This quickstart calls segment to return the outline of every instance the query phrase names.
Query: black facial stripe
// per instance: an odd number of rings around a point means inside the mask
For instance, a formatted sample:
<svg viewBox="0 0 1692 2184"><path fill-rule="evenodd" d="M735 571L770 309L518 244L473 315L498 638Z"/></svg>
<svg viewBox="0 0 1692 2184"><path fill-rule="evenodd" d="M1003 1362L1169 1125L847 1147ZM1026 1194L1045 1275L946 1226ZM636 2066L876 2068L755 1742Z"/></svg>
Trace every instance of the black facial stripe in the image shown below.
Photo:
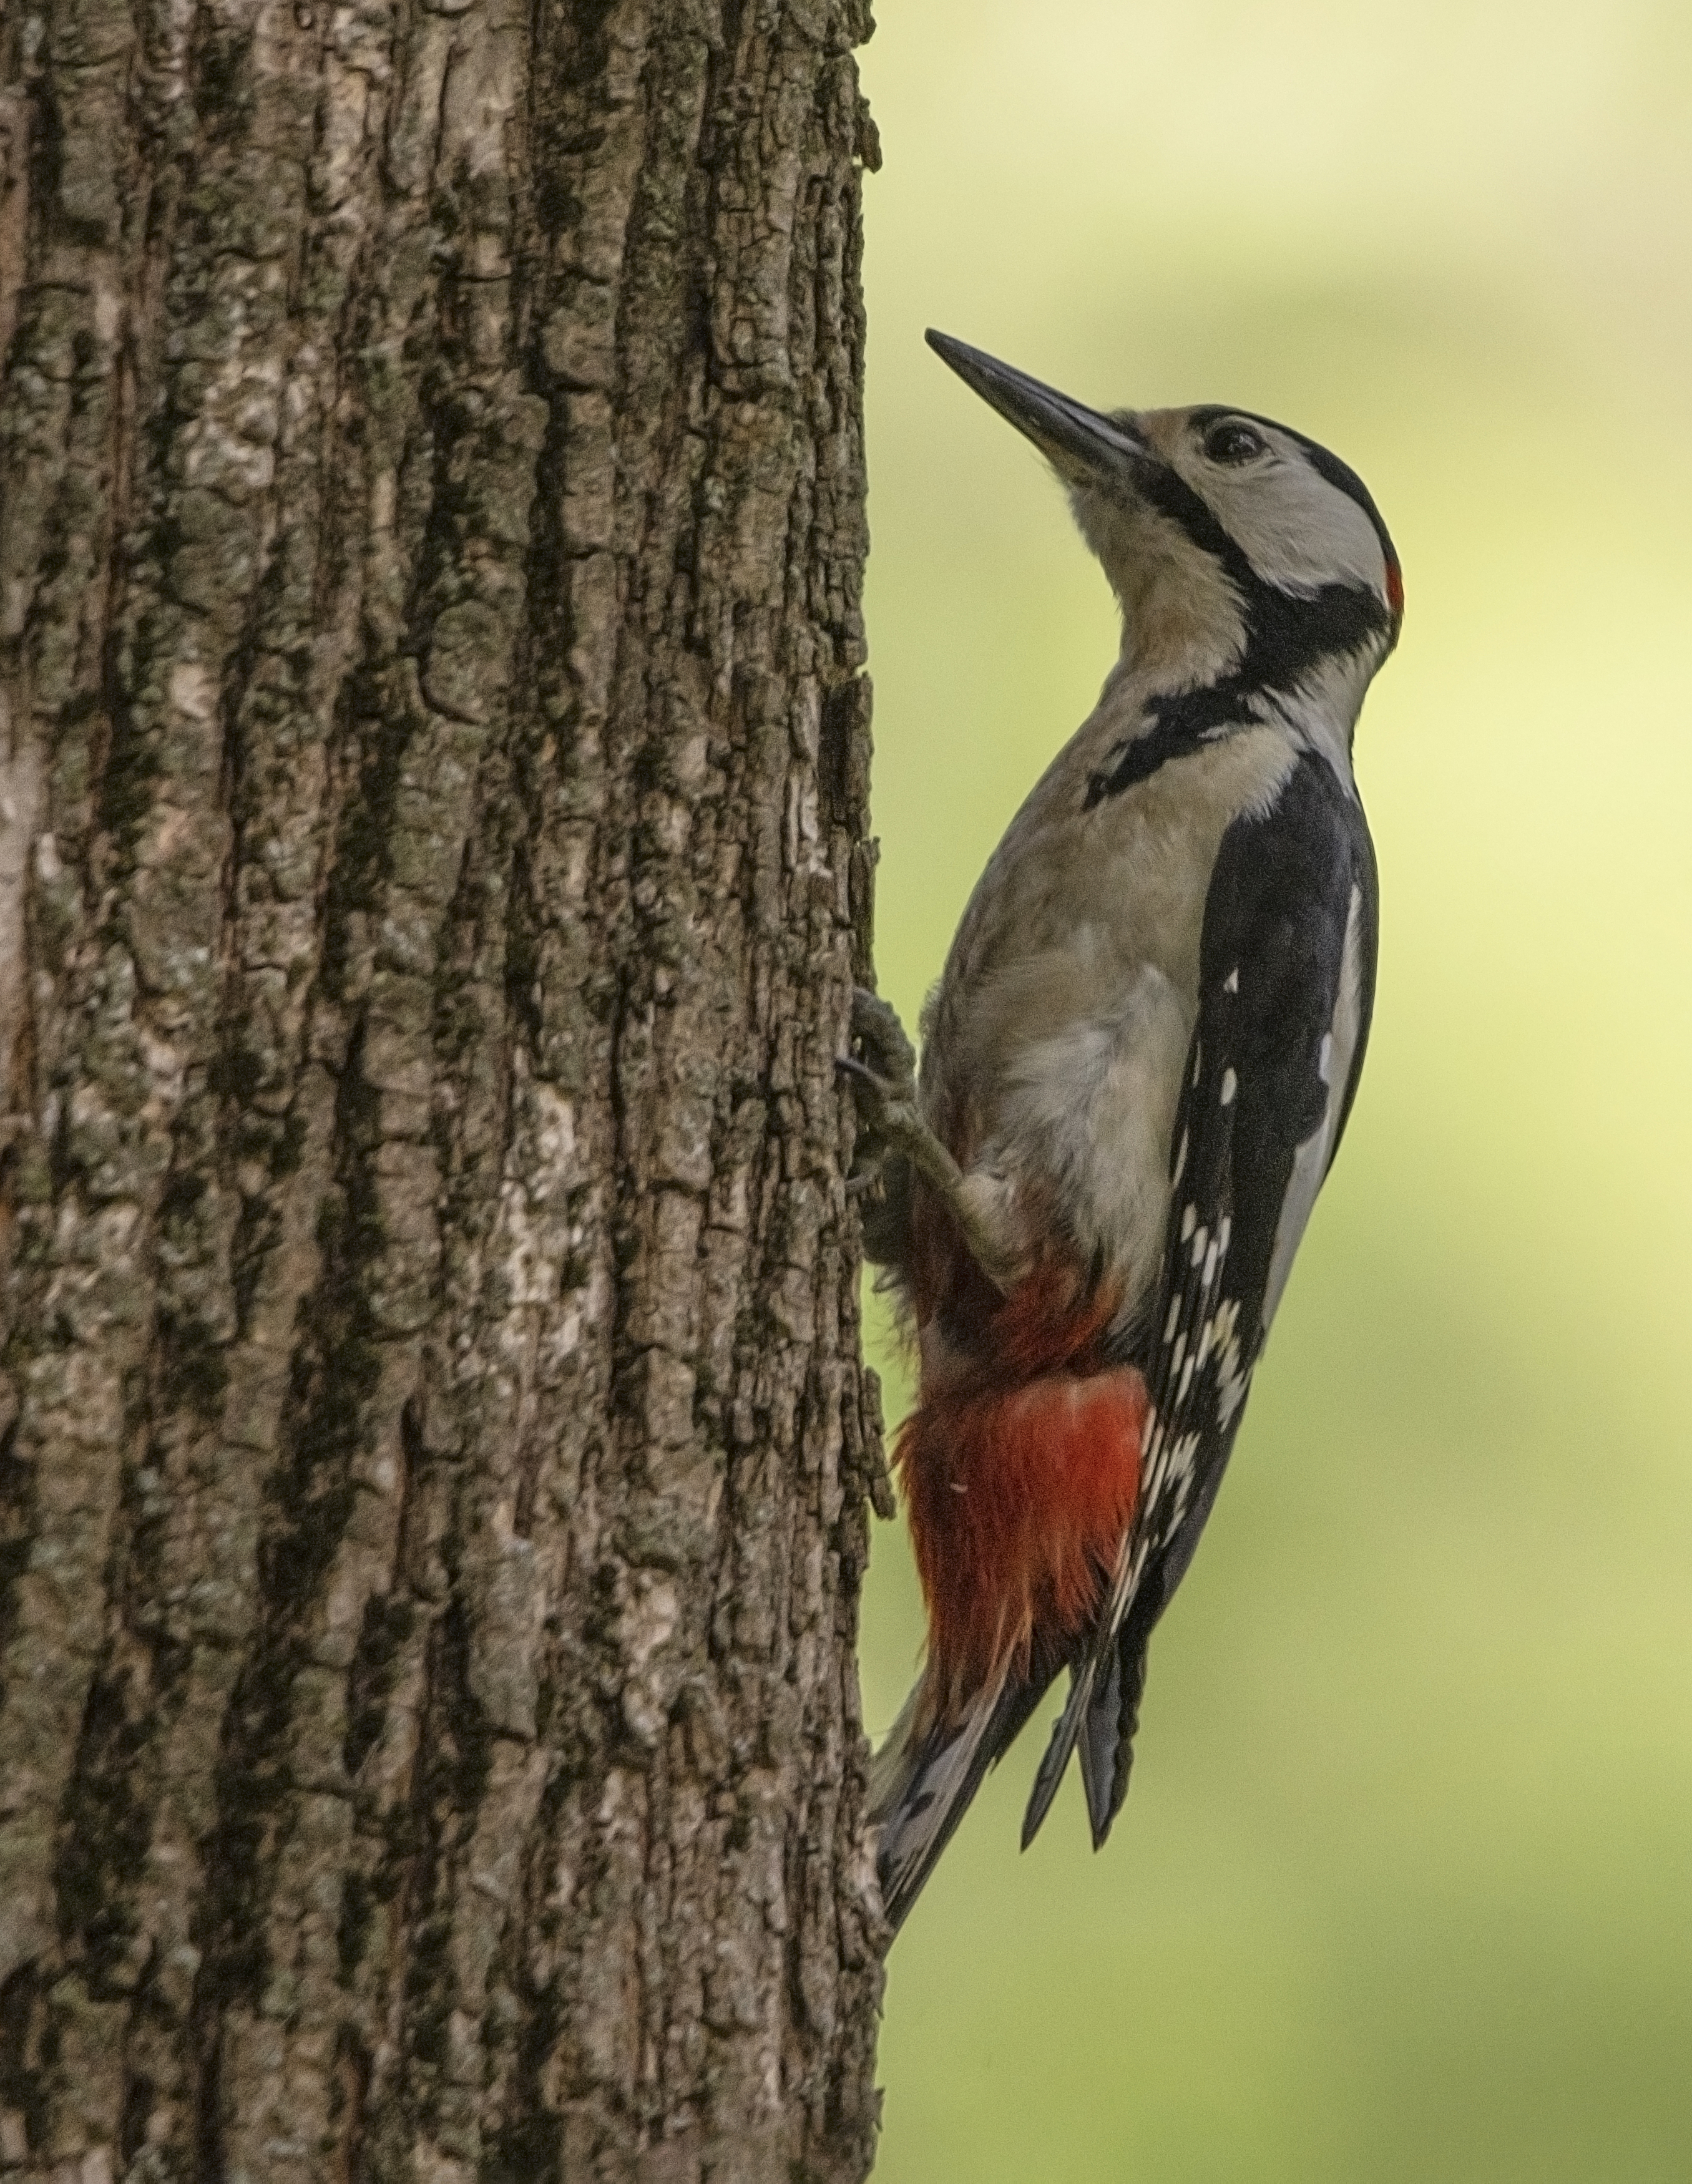
<svg viewBox="0 0 1692 2184"><path fill-rule="evenodd" d="M1147 465L1134 476L1133 488L1136 497L1176 523L1197 547L1224 562L1231 576L1245 559L1204 499L1161 460Z"/></svg>
<svg viewBox="0 0 1692 2184"><path fill-rule="evenodd" d="M1328 584L1309 598L1299 598L1254 578L1246 596L1248 639L1245 656L1227 681L1255 688L1290 694L1320 660L1359 650L1371 638L1391 635L1391 616L1372 589L1343 584Z"/></svg>

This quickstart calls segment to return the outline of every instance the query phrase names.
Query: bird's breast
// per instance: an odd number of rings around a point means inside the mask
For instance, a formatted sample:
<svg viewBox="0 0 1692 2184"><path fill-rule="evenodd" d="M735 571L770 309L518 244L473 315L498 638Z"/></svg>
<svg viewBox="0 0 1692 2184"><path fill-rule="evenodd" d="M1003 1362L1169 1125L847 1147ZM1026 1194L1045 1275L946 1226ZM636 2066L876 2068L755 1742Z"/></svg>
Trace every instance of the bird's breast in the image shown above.
<svg viewBox="0 0 1692 2184"><path fill-rule="evenodd" d="M1079 733L1030 795L976 887L925 1020L923 1082L929 1113L994 1191L1059 1221L1083 1256L1099 1258L1125 1280L1129 1312L1141 1302L1161 1259L1173 1126L1197 1011L1200 943L1208 893L1223 833L1242 812L1269 811L1298 757L1289 737L1274 726L1248 728L1170 761L1120 794L1086 805L1086 788L1110 724L1092 722Z"/></svg>

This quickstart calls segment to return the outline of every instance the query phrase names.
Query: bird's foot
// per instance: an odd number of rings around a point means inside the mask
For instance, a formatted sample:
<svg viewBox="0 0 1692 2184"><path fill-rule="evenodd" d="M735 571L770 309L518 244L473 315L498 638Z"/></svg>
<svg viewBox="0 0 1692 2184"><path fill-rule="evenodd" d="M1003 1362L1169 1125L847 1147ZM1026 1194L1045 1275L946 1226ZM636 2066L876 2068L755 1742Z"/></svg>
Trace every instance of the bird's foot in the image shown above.
<svg viewBox="0 0 1692 2184"><path fill-rule="evenodd" d="M852 1040L862 1054L837 1056L837 1065L851 1083L858 1118L858 1136L847 1189L856 1193L878 1189L892 1160L902 1158L939 1199L976 1262L1002 1294L1008 1294L1020 1271L1020 1254L1009 1246L969 1196L965 1177L951 1151L925 1123L918 1100L913 1049L891 1005L861 989L854 989Z"/></svg>
<svg viewBox="0 0 1692 2184"><path fill-rule="evenodd" d="M889 1148L902 1117L919 1117L914 1050L892 1005L863 989L853 989L851 1036L853 1052L838 1058L838 1067L851 1080L857 1116L857 1140L855 1148L854 1173L872 1171Z"/></svg>

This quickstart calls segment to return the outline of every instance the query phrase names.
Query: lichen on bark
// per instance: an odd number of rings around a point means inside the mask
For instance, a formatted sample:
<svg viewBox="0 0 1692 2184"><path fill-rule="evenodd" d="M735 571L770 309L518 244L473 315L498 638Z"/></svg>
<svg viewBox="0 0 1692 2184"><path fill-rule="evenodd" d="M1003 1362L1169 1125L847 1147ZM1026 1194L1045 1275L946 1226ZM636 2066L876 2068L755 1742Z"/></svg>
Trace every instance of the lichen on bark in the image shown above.
<svg viewBox="0 0 1692 2184"><path fill-rule="evenodd" d="M880 1926L862 1843L862 1746L852 1646L880 1421L857 1348L856 1235L841 1183L852 1126L833 1070L869 930L859 179L874 146L852 53L870 26L853 0L22 0L0 23L0 1223L7 1280L0 1447L0 2174L109 2180L857 2179L869 2164Z"/></svg>

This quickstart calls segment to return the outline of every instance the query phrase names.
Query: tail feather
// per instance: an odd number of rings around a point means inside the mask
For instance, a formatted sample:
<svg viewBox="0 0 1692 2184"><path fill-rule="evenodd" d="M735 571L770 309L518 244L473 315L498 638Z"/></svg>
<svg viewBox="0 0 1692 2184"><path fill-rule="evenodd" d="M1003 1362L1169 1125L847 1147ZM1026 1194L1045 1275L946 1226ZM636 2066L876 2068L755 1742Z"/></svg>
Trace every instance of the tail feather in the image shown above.
<svg viewBox="0 0 1692 2184"><path fill-rule="evenodd" d="M1048 1813L1067 1769L1083 1721L1089 1718L1092 1708L1097 1671L1097 1656L1090 1654L1073 1669L1069 1696L1039 1766L1025 1816L1020 1842L1025 1851L1030 1847ZM1093 1809L1093 1794L1090 1781L1088 1795L1090 1814Z"/></svg>
<svg viewBox="0 0 1692 2184"><path fill-rule="evenodd" d="M1013 1741L1050 1684L1053 1671L1020 1676L1007 1663L996 1680L978 1692L959 1719L922 1726L934 1713L924 1677L913 1690L885 1743L871 1761L871 1820L878 1825L877 1865L885 1914L896 1932L990 1769Z"/></svg>
<svg viewBox="0 0 1692 2184"><path fill-rule="evenodd" d="M1120 1647L1114 1649L1105 1676L1092 1694L1077 1741L1077 1751L1095 1850L1102 1846L1116 1808L1114 1796L1120 1743L1119 1729L1122 1664Z"/></svg>
<svg viewBox="0 0 1692 2184"><path fill-rule="evenodd" d="M1120 1285L1053 1255L1006 1297L974 1298L969 1315L981 1340L969 1351L951 1348L944 1329L958 1319L961 1284L985 1283L924 1192L916 1194L919 1273L915 1306L925 1346L919 1401L900 1429L895 1455L928 1614L930 1646L924 1676L873 1768L873 1816L881 1825L878 1859L888 1917L897 1928L986 1774L1097 1625L1103 1575L1119 1563L1137 1502L1148 1392L1142 1373L1110 1356L1106 1340L1120 1304ZM1024 1842L1055 1791L1086 1703L1078 1684L1067 1707L1061 1758L1048 1752ZM1082 1672L1090 1683L1099 1665L1090 1658Z"/></svg>
<svg viewBox="0 0 1692 2184"><path fill-rule="evenodd" d="M1108 1678L1094 1693L1079 1741L1079 1751L1095 1851L1102 1847L1126 1797L1140 1708L1147 1675L1148 1638L1132 1617L1117 1636Z"/></svg>
<svg viewBox="0 0 1692 2184"><path fill-rule="evenodd" d="M1095 1849L1102 1847L1127 1793L1152 1630L1192 1560L1197 1540L1220 1486L1227 1453L1226 1447L1199 1487L1187 1524L1171 1549L1148 1566L1104 1653L1101 1641L1111 1612L1108 1601L1092 1652L1073 1672L1069 1698L1038 1772L1024 1826L1024 1847L1034 1838L1062 1779L1071 1748L1079 1752Z"/></svg>

